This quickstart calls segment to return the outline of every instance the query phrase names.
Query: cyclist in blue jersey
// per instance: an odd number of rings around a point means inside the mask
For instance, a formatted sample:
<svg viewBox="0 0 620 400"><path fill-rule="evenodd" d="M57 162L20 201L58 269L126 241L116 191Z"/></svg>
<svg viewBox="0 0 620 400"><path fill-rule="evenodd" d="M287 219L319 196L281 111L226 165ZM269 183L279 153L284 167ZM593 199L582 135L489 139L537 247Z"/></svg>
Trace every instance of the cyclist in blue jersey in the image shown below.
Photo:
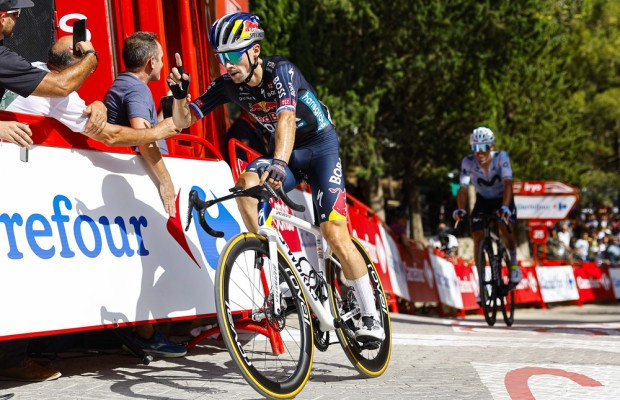
<svg viewBox="0 0 620 400"><path fill-rule="evenodd" d="M265 37L258 17L248 13L233 13L220 18L212 25L209 36L210 43L219 61L228 72L213 81L204 93L188 105L186 99L190 76L183 72L181 56L176 55L177 67L172 69L168 81L174 97L173 118L179 128L188 127L220 105L233 102L253 115L271 134L269 155L255 160L247 166L236 185L247 189L267 180L275 189L293 190L302 179L310 183L321 229L330 246L341 261L345 277L358 295L364 326L356 332L356 338L361 342L383 340L385 335L376 311L373 291L364 261L352 243L347 226L347 210L344 178L339 153L339 139L326 106L318 100L316 92L293 63L281 56L260 57L261 47L259 43ZM253 232L257 232L257 199L240 196L237 200L246 227ZM267 171L259 177L256 170L262 165Z"/></svg>
<svg viewBox="0 0 620 400"><path fill-rule="evenodd" d="M521 281L522 273L517 263L516 250L516 211L512 191L512 170L508 154L504 151L494 151L494 134L488 127L475 128L470 137L470 144L474 153L467 156L462 160L460 179L460 188L457 195L457 201L458 209L454 211L453 218L458 222L467 214L464 208L468 198L467 187L472 183L476 190L476 202L471 214L471 226L474 243L474 255L477 266L478 262L478 246L484 238L484 227L479 215L491 213L498 211L511 228L509 233L504 224L500 224L500 234L502 235L510 256L510 282L515 285Z"/></svg>

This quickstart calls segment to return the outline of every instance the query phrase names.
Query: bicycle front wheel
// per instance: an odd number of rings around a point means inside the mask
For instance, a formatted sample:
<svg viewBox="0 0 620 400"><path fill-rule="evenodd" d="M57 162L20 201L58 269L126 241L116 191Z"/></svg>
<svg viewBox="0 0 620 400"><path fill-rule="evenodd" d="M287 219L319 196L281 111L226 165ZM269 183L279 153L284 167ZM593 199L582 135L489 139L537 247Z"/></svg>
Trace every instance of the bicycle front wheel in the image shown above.
<svg viewBox="0 0 620 400"><path fill-rule="evenodd" d="M246 380L258 393L269 398L291 398L298 394L309 379L313 356L313 342L312 327L309 309L300 285L287 259L279 251L277 267L282 295L280 315L275 315L273 296L270 292L271 286L271 271L267 240L262 236L250 233L243 233L231 239L221 253L216 274L215 290L216 310L221 334L231 356Z"/></svg>
<svg viewBox="0 0 620 400"><path fill-rule="evenodd" d="M493 258L494 257L492 244L488 238L485 238L480 244L478 250L478 267L477 265L479 280L479 292L480 304L486 321L489 326L493 326L496 322L497 310L497 285L492 276ZM486 268L487 261L490 267L491 268Z"/></svg>
<svg viewBox="0 0 620 400"><path fill-rule="evenodd" d="M336 331L340 343L346 355L355 368L362 374L368 377L377 377L383 374L387 368L390 359L392 338L390 316L384 291L375 266L360 242L352 238L354 245L361 255L368 270L368 275L372 285L375 296L375 305L385 333L385 338L378 347L370 348L356 341L353 333L361 327L362 321L353 289L347 285L339 267L331 261L327 261L327 271L330 300L333 315L344 318L345 327L339 327ZM357 313L351 313L357 309Z"/></svg>

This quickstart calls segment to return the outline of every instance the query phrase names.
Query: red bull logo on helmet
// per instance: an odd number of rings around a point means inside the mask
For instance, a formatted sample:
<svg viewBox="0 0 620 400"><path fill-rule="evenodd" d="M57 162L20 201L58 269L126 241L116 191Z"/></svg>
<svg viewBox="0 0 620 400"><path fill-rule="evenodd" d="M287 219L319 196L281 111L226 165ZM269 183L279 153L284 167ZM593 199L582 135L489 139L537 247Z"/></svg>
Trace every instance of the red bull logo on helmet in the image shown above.
<svg viewBox="0 0 620 400"><path fill-rule="evenodd" d="M328 220L346 220L347 218L346 190L341 188L329 188L329 191L333 193L338 193L335 201L329 216Z"/></svg>
<svg viewBox="0 0 620 400"><path fill-rule="evenodd" d="M246 38L247 37L255 31L258 27L258 23L253 21L245 20L244 22L244 26L243 31L240 37L242 38Z"/></svg>

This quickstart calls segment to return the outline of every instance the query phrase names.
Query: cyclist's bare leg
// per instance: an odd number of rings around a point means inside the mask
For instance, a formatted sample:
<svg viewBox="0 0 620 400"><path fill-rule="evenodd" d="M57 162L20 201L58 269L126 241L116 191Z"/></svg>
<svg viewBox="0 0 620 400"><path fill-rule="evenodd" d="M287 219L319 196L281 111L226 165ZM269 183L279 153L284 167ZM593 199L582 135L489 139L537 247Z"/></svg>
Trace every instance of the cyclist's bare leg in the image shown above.
<svg viewBox="0 0 620 400"><path fill-rule="evenodd" d="M342 265L343 272L347 280L358 279L362 277L368 273L361 256L353 244L350 237L346 220L336 220L334 221L328 221L321 223L321 230L330 247L338 257Z"/></svg>
<svg viewBox="0 0 620 400"><path fill-rule="evenodd" d="M506 225L502 223L500 226L500 234L505 244L508 251L515 251L517 242L516 239L516 224L510 222L510 233L506 230Z"/></svg>
<svg viewBox="0 0 620 400"><path fill-rule="evenodd" d="M371 316L374 320L378 321L378 316L375 304L375 299L367 268L361 255L352 242L348 230L346 220L334 220L321 223L321 230L330 247L338 257L341 263L344 275L348 282L348 284L354 288L362 316Z"/></svg>
<svg viewBox="0 0 620 400"><path fill-rule="evenodd" d="M244 222L249 232L258 233L257 208L258 200L248 197L236 197L237 204L242 216ZM241 175L237 181L236 186L246 189L258 185L260 181L258 176L259 175L253 172L246 172Z"/></svg>
<svg viewBox="0 0 620 400"><path fill-rule="evenodd" d="M477 267L479 260L478 261L479 256L479 247L480 243L484 240L484 230L477 230L472 232L474 255L475 264Z"/></svg>

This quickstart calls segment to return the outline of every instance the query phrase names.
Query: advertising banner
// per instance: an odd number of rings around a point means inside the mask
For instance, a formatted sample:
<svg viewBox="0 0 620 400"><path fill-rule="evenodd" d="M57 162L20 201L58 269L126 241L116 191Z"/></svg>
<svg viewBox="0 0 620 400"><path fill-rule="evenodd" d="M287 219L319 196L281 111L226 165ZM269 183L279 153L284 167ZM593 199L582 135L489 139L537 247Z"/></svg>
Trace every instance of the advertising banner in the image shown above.
<svg viewBox="0 0 620 400"><path fill-rule="evenodd" d="M408 251L403 248L401 255L405 261L405 266L406 280L412 302L439 302L438 292L436 286L433 269L427 248L422 249L411 246Z"/></svg>
<svg viewBox="0 0 620 400"><path fill-rule="evenodd" d="M538 280L540 286L542 298L545 303L554 302L577 300L579 299L579 295L572 266L553 266L549 267L539 266L536 269Z"/></svg>
<svg viewBox="0 0 620 400"><path fill-rule="evenodd" d="M388 232L382 224L379 224L379 229L385 252L389 275L393 293L398 296L409 301L412 301L408 285L406 269L408 270L410 262L405 260L401 254L402 247L398 245L392 236Z"/></svg>
<svg viewBox="0 0 620 400"><path fill-rule="evenodd" d="M522 280L515 288L515 301L517 304L534 303L540 303L542 299L541 293L536 275L536 268L532 266L527 267L522 265L521 267L522 273Z"/></svg>
<svg viewBox="0 0 620 400"><path fill-rule="evenodd" d="M580 300L584 302L602 300L607 300L614 299L614 295L611 278L609 276L608 269L607 267L599 268L594 262L583 262L585 263L573 264L573 271L579 293Z"/></svg>
<svg viewBox="0 0 620 400"><path fill-rule="evenodd" d="M616 299L620 299L620 268L609 268L608 271L612 284L614 295Z"/></svg>
<svg viewBox="0 0 620 400"><path fill-rule="evenodd" d="M576 195L561 195L541 196L533 195L523 196L515 195L514 199L517 210L518 219L564 219L578 200Z"/></svg>
<svg viewBox="0 0 620 400"><path fill-rule="evenodd" d="M213 301L213 278L220 252L227 240L245 229L234 199L211 207L205 215L212 228L225 232L223 238L211 237L194 223L187 232L183 230L189 190L196 189L203 200L227 195L234 182L226 162L166 158L165 162L177 192L177 213L175 218L167 218L157 189L140 156L37 146L30 148L29 162L21 162L19 147L5 143L0 146L0 166L3 194L0 198L0 304L5 304L0 310L0 340L31 333L55 332L114 325L121 323L211 314L215 312Z"/></svg>
<svg viewBox="0 0 620 400"><path fill-rule="evenodd" d="M463 309L467 310L478 309L477 298L479 291L479 280L476 266L466 264L462 262L459 262L453 265L456 275L459 280L459 287L462 299Z"/></svg>
<svg viewBox="0 0 620 400"><path fill-rule="evenodd" d="M430 256L431 264L434 271L435 279L441 303L457 309L463 309L463 300L460 291L460 281L457 276L455 270L454 265L448 261L431 253Z"/></svg>
<svg viewBox="0 0 620 400"><path fill-rule="evenodd" d="M378 272L385 292L393 293L393 290L388 269L387 256L380 232L378 223L369 217L365 209L359 210L349 206L348 213L352 228L352 236L359 240L368 253Z"/></svg>

